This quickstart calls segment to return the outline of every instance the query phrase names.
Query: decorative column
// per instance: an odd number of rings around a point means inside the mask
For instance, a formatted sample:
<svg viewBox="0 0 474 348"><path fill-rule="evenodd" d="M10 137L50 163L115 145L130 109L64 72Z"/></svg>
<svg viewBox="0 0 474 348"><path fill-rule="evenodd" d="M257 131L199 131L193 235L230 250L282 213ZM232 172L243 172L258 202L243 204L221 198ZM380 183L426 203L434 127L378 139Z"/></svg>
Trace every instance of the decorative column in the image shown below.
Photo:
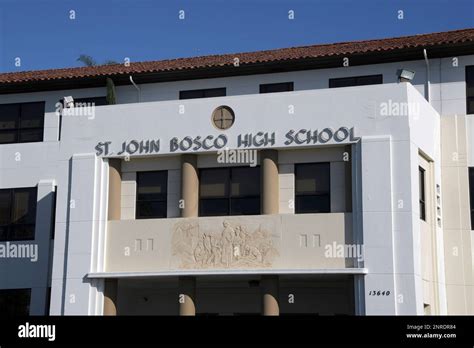
<svg viewBox="0 0 474 348"><path fill-rule="evenodd" d="M199 188L199 181L197 165L197 155L181 155L181 186L182 198L184 205L181 210L181 216L186 218L198 216ZM178 282L179 294L179 313L183 316L194 316L196 312L195 307L195 293L196 281L195 277L180 277Z"/></svg>
<svg viewBox="0 0 474 348"><path fill-rule="evenodd" d="M196 281L195 277L180 277L178 282L179 292L179 314L182 316L195 316L196 312L195 305L195 295Z"/></svg>
<svg viewBox="0 0 474 348"><path fill-rule="evenodd" d="M365 315L398 315L402 307L406 307L409 311L403 313L408 316L422 313L410 312L418 302L415 283L416 279L422 280L416 273L410 276L410 266L416 264L415 257L409 257L405 255L414 255L419 252L412 249L414 237L414 225L418 225L418 217L412 216L414 209L410 203L411 183L407 187L406 196L393 188L408 184L403 181L411 177L410 169L414 158L410 152L413 146L410 142L392 141L390 135L379 135L381 136L362 137L360 143L360 152L358 156L361 170L360 187L360 198L361 219L364 248L363 258L364 266L371 271L364 277L365 299ZM390 295L383 300L373 296L366 296L371 289L390 289ZM395 254L395 242L404 235L403 253ZM409 166L393 166L402 158L409 158L411 162ZM394 232L394 224L395 216L403 228L402 232L398 231L398 238ZM394 207L400 196L406 201L403 209ZM403 303L397 303L397 295L401 293L404 299ZM405 268L405 272L397 271L395 267L400 265ZM397 272L401 272L399 282L394 282L398 276ZM379 228L386 225L388 228ZM393 157L395 153L399 157Z"/></svg>
<svg viewBox="0 0 474 348"><path fill-rule="evenodd" d="M109 176L108 199L108 220L120 220L121 216L121 186L122 182L121 173L121 159L109 159ZM103 314L109 316L113 316L117 315L117 297L118 279L106 279L104 282L104 305Z"/></svg>
<svg viewBox="0 0 474 348"><path fill-rule="evenodd" d="M109 316L116 316L117 314L117 308L116 304L117 300L117 290L118 280L116 279L106 279L104 282L104 309L103 314Z"/></svg>
<svg viewBox="0 0 474 348"><path fill-rule="evenodd" d="M278 276L274 275L267 276L262 276L261 282L262 296L262 314L265 316L279 316L278 288L279 287L278 282Z"/></svg>
<svg viewBox="0 0 474 348"><path fill-rule="evenodd" d="M109 159L109 184L108 207L108 220L120 220L121 216L121 185L122 181L121 176L121 159Z"/></svg>
<svg viewBox="0 0 474 348"><path fill-rule="evenodd" d="M181 155L181 177L182 181L181 185L182 195L182 199L184 202L184 206L181 210L181 217L198 217L199 187L199 180L197 166L197 155Z"/></svg>
<svg viewBox="0 0 474 348"><path fill-rule="evenodd" d="M261 214L279 214L279 189L278 150L263 150L260 152L261 158L261 172L262 194Z"/></svg>

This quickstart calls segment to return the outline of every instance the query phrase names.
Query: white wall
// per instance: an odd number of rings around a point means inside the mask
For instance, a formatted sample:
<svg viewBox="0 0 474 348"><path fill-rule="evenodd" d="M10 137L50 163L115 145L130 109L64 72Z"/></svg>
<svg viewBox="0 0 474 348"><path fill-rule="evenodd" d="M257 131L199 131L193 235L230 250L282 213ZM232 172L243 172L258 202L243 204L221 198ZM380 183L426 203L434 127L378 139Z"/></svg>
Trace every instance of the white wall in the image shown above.
<svg viewBox="0 0 474 348"><path fill-rule="evenodd" d="M259 85L265 83L288 82L293 81L295 91L328 88L330 78L367 75L382 74L384 83L394 83L398 82L397 70L402 68L415 71L415 77L412 83L420 93L424 95L426 76L426 66L424 60L384 63L370 65L301 71L270 74L264 74L169 82L144 84L140 85L142 102L173 100L179 99L179 90L226 87L228 96L259 94ZM469 55L430 60L431 84L431 96L434 108L441 114L466 114L465 65L474 65L474 55ZM96 88L53 91L0 95L0 103L8 103L26 101L46 101L46 112L51 112L55 110L55 104L64 96L71 95L76 98L106 96L105 86ZM138 103L138 93L132 84L125 86L117 86L117 103ZM458 61L453 61L454 57Z"/></svg>
<svg viewBox="0 0 474 348"><path fill-rule="evenodd" d="M117 145L123 140L164 138L163 147L167 147L167 139L173 135L220 134L210 125L209 116L214 108L221 104L231 105L237 113L237 123L227 132L232 139L239 132L259 129L285 131L292 128L355 126L359 136L377 136L390 135L393 149L391 166L406 165L407 154L412 154L419 147L433 158L437 158L434 134L423 134L434 122L428 121L406 123L402 118L384 118L379 115L379 104L390 100L402 102L413 96L411 100L422 104L422 114L432 115L432 110L420 101L421 97L402 84L396 85L396 69L403 68L417 71L413 84L420 93L424 93L425 62L415 61L342 68L188 81L171 82L141 85L143 102L166 101L162 103L147 103L97 107L95 120L64 118L61 144L57 143L58 117L52 113L46 113L44 142L32 144L9 144L0 146L0 188L36 186L41 180L55 180L58 186L57 231L59 238L64 238L69 179L69 161L73 154L94 153L94 146L98 141L111 140ZM431 97L434 108L442 114L466 114L465 87L465 65L474 65L474 56L461 56L456 68L451 58L431 59ZM105 88L99 88L0 95L0 103L46 100L46 112L54 112L56 103L62 96L86 97L105 96ZM332 78L383 73L385 86L356 87L328 90L328 79ZM228 97L195 100L177 101L179 90L212 87L226 87ZM256 95L260 83L281 82L293 81L296 92L267 95ZM395 175L395 179L392 183L398 193L411 191L408 201L414 201L416 189L414 180ZM291 181L291 163L282 165L280 180L284 191L279 205L283 207L287 198L294 194L290 185L282 185ZM137 99L136 91L133 86L118 86L117 91L118 103L135 103ZM469 157L470 165L474 165L473 153L474 123L470 115L468 119ZM62 280L56 277L53 281L53 293L58 296L61 292ZM133 206L121 206L125 218L134 216ZM418 262L415 254L410 270L418 275ZM404 148L398 142L407 141L411 137L412 145ZM187 112L183 115L178 114L179 105L185 105ZM290 104L295 106L295 115L289 115L287 109ZM122 190L123 194L132 192L134 188L130 185ZM170 193L175 201L179 194L175 189ZM55 248L55 252L65 247L58 243ZM55 269L64 261L58 257ZM405 186L410 184L411 190L403 191ZM22 161L14 160L19 152ZM175 179L169 186L177 187ZM393 218L396 225L398 217L396 213ZM33 275L29 273L24 277L30 279ZM402 253L395 262L404 258ZM71 264L81 261L70 259ZM133 179L126 173L126 180ZM439 167L434 170L440 176ZM405 280L400 279L398 283L402 285ZM55 313L59 313L59 307L55 307ZM378 161L377 156L373 156L373 161ZM179 216L176 211L170 216ZM405 313L413 313L411 308ZM415 234L414 244L418 242Z"/></svg>

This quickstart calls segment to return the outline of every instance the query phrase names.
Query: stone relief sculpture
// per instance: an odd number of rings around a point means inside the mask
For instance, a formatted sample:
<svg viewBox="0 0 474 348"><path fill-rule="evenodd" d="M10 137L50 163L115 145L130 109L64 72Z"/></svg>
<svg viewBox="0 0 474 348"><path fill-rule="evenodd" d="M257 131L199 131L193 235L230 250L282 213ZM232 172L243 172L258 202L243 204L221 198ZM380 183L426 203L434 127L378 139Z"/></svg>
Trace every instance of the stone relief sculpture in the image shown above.
<svg viewBox="0 0 474 348"><path fill-rule="evenodd" d="M271 233L260 227L250 233L246 227L240 224L233 225L228 221L224 220L221 227L217 230L205 231L201 231L198 223L180 222L176 224L173 229L172 244L172 254L181 260L180 268L255 268L270 267L274 258L279 254L273 244Z"/></svg>

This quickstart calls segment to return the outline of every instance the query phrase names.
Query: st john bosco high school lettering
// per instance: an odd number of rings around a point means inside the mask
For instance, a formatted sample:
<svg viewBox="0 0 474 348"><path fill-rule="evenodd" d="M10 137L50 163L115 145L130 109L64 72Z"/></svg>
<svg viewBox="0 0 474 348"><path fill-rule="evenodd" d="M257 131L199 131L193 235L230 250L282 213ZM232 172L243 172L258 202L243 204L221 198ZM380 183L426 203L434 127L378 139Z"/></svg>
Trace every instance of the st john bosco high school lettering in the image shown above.
<svg viewBox="0 0 474 348"><path fill-rule="evenodd" d="M313 145L331 143L354 142L359 140L354 134L354 127L341 127L337 129L329 128L324 128L320 130L315 130L301 129L297 131L293 130L289 130L284 136L285 140L282 144L283 146L298 145ZM194 137L188 136L181 139L177 137L173 137L169 142L169 152L173 153L177 151L185 152L187 151L220 150L228 146L228 138L224 133L216 136L211 135ZM120 150L115 154L118 156L122 156L138 154L155 154L160 152L160 139L153 140L134 140L122 142ZM237 148L255 148L272 146L276 146L276 132L261 132L240 134L237 137ZM113 156L115 153L110 150L111 141L99 142L95 147L97 156Z"/></svg>

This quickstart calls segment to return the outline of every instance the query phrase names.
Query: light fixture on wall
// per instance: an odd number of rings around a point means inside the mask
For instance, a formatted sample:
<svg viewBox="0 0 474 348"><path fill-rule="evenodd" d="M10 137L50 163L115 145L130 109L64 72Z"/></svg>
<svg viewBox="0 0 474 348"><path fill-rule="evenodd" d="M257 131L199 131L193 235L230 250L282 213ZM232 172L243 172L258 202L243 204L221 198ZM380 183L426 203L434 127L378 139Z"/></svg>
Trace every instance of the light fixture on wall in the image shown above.
<svg viewBox="0 0 474 348"><path fill-rule="evenodd" d="M410 82L414 79L415 73L416 72L404 69L400 69L398 72L399 83L400 82Z"/></svg>
<svg viewBox="0 0 474 348"><path fill-rule="evenodd" d="M63 99L64 106L65 108L69 108L74 107L74 100L72 96L65 96Z"/></svg>

